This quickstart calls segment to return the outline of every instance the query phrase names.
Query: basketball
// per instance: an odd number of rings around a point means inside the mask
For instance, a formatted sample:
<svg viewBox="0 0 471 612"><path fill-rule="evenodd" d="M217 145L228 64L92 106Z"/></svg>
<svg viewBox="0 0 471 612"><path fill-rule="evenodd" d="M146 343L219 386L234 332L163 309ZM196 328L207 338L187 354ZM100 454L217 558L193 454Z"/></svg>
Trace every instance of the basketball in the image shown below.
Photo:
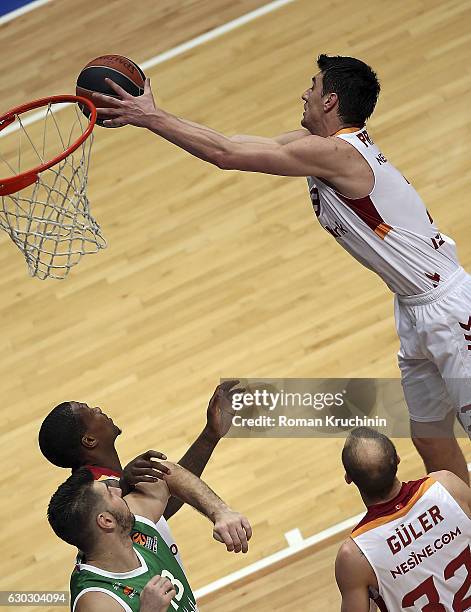
<svg viewBox="0 0 471 612"><path fill-rule="evenodd" d="M128 58L120 55L113 54L100 56L90 61L82 70L78 76L76 84L76 95L85 97L93 101L91 96L95 92L100 93L114 97L118 97L115 92L105 81L105 77L111 79L131 95L136 96L142 95L144 91L145 74L137 64ZM103 126L103 119L97 118L97 124ZM88 117L88 110L85 106L82 111Z"/></svg>

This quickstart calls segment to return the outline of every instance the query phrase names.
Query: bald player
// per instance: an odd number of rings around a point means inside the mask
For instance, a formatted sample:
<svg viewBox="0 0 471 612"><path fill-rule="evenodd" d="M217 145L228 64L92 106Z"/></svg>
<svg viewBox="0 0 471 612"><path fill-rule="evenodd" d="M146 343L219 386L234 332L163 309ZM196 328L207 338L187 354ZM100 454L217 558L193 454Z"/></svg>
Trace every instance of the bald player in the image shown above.
<svg viewBox="0 0 471 612"><path fill-rule="evenodd" d="M399 458L393 443L385 436L365 426L352 431L346 440L342 454L346 482L355 484L367 508L367 513L340 548L335 565L336 580L342 596L342 612L368 612L370 596L383 612L401 610L429 612L462 612L471 608L471 489L455 475L447 471L434 472L421 479L404 483L399 481L396 475Z"/></svg>
<svg viewBox="0 0 471 612"><path fill-rule="evenodd" d="M344 248L363 265L378 274L395 295L396 326L400 338L399 365L411 422L412 437L428 471L448 469L469 483L466 462L454 435L453 428L456 414L468 434L471 430L471 279L460 265L453 240L441 233L429 214L420 196L375 144L365 125L375 107L380 89L376 74L367 64L355 58L338 56L330 57L323 54L317 60L319 70L312 79L312 84L302 95L304 110L300 129L272 138L245 135L229 137L209 128L174 116L155 105L149 80L142 96L133 97L109 81L120 99L94 94L97 106L111 106L98 109L108 126L133 125L146 128L199 158L221 168L288 176L306 176L315 216L325 230Z"/></svg>

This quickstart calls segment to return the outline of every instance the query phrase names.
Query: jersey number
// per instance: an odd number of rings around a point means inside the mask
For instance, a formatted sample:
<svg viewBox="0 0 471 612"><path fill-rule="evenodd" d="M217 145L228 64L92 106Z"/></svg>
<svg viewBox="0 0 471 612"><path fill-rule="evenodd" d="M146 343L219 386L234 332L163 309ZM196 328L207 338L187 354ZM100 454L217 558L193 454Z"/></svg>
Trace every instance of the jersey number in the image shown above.
<svg viewBox="0 0 471 612"><path fill-rule="evenodd" d="M471 606L471 596L465 597L471 585L471 552L469 544L462 552L447 565L444 571L444 576L445 580L452 578L460 567L464 566L467 572L467 574L463 584L456 593L453 600L452 608L454 612L462 612ZM434 582L433 576L430 576L409 593L405 595L402 601L402 608L412 607L421 597L426 596L429 601L421 609L422 612L447 612L446 608L440 601L440 597Z"/></svg>
<svg viewBox="0 0 471 612"><path fill-rule="evenodd" d="M177 602L181 600L183 596L184 591L184 587L181 581L177 580L167 569L163 569L160 576L168 578L175 588L176 594L170 603L172 607L176 610L178 610L179 606Z"/></svg>

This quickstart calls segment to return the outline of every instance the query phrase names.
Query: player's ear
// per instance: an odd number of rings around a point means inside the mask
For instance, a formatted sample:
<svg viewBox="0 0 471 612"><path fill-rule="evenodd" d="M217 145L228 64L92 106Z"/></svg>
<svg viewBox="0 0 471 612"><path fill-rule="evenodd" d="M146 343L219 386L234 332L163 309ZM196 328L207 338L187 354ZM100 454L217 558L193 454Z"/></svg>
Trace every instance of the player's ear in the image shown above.
<svg viewBox="0 0 471 612"><path fill-rule="evenodd" d="M401 461L401 459L399 455L397 453L397 465L399 465Z"/></svg>
<svg viewBox="0 0 471 612"><path fill-rule="evenodd" d="M352 482L352 480L346 472L345 471L344 477L345 481L347 484L351 484Z"/></svg>
<svg viewBox="0 0 471 612"><path fill-rule="evenodd" d="M81 443L85 448L90 449L94 449L98 444L98 439L93 436L89 434L84 434L81 439Z"/></svg>
<svg viewBox="0 0 471 612"><path fill-rule="evenodd" d="M112 514L108 512L100 512L96 517L96 522L98 526L102 529L109 530L116 526L116 521Z"/></svg>
<svg viewBox="0 0 471 612"><path fill-rule="evenodd" d="M332 92L333 93L330 93L325 96L323 104L325 112L329 112L336 107L338 101L338 97L337 94Z"/></svg>

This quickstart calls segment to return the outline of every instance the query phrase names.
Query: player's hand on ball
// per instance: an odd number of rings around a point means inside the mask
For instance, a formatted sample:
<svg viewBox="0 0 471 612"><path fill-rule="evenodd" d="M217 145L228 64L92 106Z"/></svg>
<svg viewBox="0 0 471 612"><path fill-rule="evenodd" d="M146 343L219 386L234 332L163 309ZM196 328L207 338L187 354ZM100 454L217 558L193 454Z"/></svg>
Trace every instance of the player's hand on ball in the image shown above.
<svg viewBox="0 0 471 612"><path fill-rule="evenodd" d="M157 575L151 578L142 591L140 597L140 612L167 612L170 602L177 592L168 578Z"/></svg>
<svg viewBox="0 0 471 612"><path fill-rule="evenodd" d="M116 98L95 92L92 97L99 116L104 119L103 124L106 127L120 127L126 125L133 125L139 127L146 127L148 117L156 111L156 108L150 84L150 79L146 78L144 86L144 93L139 96L134 96L128 93L121 87L110 79L105 79L106 83L115 91L119 98ZM110 105L106 108L102 108L99 103Z"/></svg>
<svg viewBox="0 0 471 612"><path fill-rule="evenodd" d="M154 459L160 459L165 460L166 456L160 452L152 450L148 451L138 456L128 463L123 470L122 481L124 480L125 489L132 490L136 484L143 482L155 482L158 480L163 480L166 474L170 474L169 468Z"/></svg>
<svg viewBox="0 0 471 612"><path fill-rule="evenodd" d="M207 421L206 430L208 434L218 440L225 436L228 432L232 424L232 419L235 413L232 403L233 396L238 393L243 394L246 389L234 388L239 382L238 380L230 380L224 382L217 386L210 400L207 411Z"/></svg>
<svg viewBox="0 0 471 612"><path fill-rule="evenodd" d="M218 541L225 544L228 552L241 552L246 553L248 550L248 542L252 536L252 529L247 518L240 514L228 508L217 513L215 517L213 533L213 537Z"/></svg>

